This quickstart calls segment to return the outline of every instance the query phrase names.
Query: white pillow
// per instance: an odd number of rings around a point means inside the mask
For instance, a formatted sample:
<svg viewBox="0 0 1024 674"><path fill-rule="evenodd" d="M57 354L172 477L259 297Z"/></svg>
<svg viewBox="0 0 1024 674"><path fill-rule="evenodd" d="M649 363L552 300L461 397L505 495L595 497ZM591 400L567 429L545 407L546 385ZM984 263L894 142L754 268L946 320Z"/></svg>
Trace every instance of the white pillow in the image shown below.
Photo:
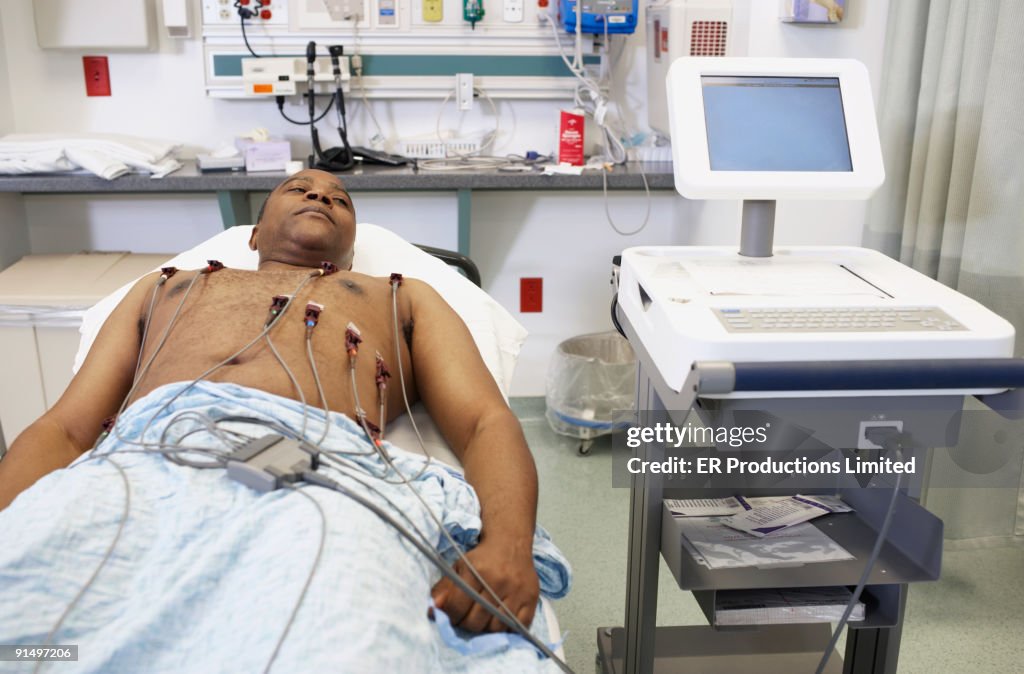
<svg viewBox="0 0 1024 674"><path fill-rule="evenodd" d="M374 225L364 223L357 226L353 271L373 276L386 276L393 272L426 281L447 301L466 324L486 365L503 394L507 397L517 357L527 332L500 304L453 269L390 231ZM252 226L234 226L173 258L163 265L189 269L203 267L209 259L219 260L229 268L256 269L258 254L247 247ZM134 284L134 280L99 302L85 313L80 330L82 336L74 366L75 373L80 368L104 321ZM418 451L418 444L407 418L403 416L388 426L387 438L398 446L411 451ZM451 463L454 459L426 414L418 405L412 409L431 454L443 445Z"/></svg>

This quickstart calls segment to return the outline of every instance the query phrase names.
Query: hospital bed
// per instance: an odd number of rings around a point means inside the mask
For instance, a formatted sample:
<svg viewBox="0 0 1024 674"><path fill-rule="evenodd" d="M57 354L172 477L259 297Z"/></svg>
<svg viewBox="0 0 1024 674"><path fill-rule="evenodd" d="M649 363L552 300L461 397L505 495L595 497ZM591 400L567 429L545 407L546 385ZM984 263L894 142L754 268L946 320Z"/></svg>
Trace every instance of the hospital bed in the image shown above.
<svg viewBox="0 0 1024 674"><path fill-rule="evenodd" d="M506 398L515 360L527 332L497 302L443 262L386 230L369 224L359 224L357 231L353 271L383 277L395 271L426 281L440 293L465 322L489 370ZM257 255L246 246L252 227L239 226L227 230L168 261L167 265L184 269L204 267L209 259L217 259L230 268L252 269L256 267ZM411 411L423 441L422 448L454 475L458 475L459 463L423 407L417 403ZM81 365L104 320L130 288L130 284L98 303L86 313L81 329L82 340L75 364L76 371ZM404 415L388 425L387 440L395 446L415 453L421 447L411 421ZM556 652L564 660L557 619L547 598L543 598L534 623L544 631L539 637L548 644L558 644ZM0 555L0 583L24 573L48 573L49 564L40 559L34 565L21 558ZM77 629L73 615L55 637L55 643L79 643L83 653L99 648L88 632ZM523 665L497 662L493 667L478 655L465 656L470 665L465 671L499 671L503 666L514 672ZM0 643L18 643L11 624L0 619ZM111 490L118 490L116 473L108 470ZM173 615L168 619L167 632L173 632L176 627ZM94 564L91 556L76 563L84 567ZM119 592L118 587L104 587L98 593ZM85 671L92 671L98 661L94 656ZM63 554L73 554L74 545L68 545ZM46 599L50 591L40 591L38 599ZM552 671L557 669L551 661L542 663ZM48 612L58 606L44 608L41 604L39 610ZM145 670L144 653L138 661ZM0 523L8 512L0 512ZM268 594L276 589L268 583ZM473 268L467 268L468 276L472 277ZM8 510L17 509L18 500ZM134 648L127 641L122 647ZM408 621L410 616L395 616ZM168 592L185 590L168 588Z"/></svg>

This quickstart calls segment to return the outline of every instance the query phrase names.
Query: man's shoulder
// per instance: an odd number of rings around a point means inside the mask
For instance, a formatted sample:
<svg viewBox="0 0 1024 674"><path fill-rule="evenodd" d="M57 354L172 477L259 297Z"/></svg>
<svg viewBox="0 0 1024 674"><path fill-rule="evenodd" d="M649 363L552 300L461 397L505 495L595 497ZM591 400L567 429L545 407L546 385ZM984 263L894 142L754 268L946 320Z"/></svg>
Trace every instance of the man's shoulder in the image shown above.
<svg viewBox="0 0 1024 674"><path fill-rule="evenodd" d="M348 272L355 276L359 276L371 280L376 283L381 283L389 287L391 286L393 281L398 280L400 290L415 293L434 292L433 287L424 280L398 273L392 274L388 276L371 276L356 272Z"/></svg>

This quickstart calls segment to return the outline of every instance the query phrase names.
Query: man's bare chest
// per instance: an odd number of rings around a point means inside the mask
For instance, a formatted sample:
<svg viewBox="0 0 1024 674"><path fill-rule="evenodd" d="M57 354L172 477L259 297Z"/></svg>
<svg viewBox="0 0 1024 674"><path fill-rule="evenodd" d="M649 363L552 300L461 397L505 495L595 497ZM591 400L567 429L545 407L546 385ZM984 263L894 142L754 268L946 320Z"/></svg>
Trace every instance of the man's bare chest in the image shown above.
<svg viewBox="0 0 1024 674"><path fill-rule="evenodd" d="M275 273L223 270L201 276L193 282L192 274L176 274L159 293L148 332L155 337L171 327L167 343L194 357L225 357L259 335L271 320L282 313L270 333L273 339L290 348L303 345L308 335L318 350L333 357L344 350L346 328L355 324L363 340L375 349L392 349L394 333L390 287L385 280L343 272L328 276L311 278L304 272ZM307 310L315 312L316 327L309 330ZM400 312L398 321L400 332L405 322Z"/></svg>

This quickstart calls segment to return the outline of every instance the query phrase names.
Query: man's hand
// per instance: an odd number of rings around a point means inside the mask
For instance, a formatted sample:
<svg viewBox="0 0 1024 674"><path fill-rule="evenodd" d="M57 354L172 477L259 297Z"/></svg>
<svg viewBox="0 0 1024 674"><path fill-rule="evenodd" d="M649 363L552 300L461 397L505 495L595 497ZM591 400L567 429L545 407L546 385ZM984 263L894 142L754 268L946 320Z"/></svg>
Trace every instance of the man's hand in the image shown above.
<svg viewBox="0 0 1024 674"><path fill-rule="evenodd" d="M533 565L532 550L529 546L518 546L524 549L513 549L499 541L486 540L468 552L466 557L522 624L528 627L532 622L539 597L539 581ZM434 605L447 613L453 625L472 632L488 632L511 631L507 626L463 592L448 577L443 577L432 589ZM493 604L494 600L467 568L463 560L458 559L453 568L463 580Z"/></svg>

